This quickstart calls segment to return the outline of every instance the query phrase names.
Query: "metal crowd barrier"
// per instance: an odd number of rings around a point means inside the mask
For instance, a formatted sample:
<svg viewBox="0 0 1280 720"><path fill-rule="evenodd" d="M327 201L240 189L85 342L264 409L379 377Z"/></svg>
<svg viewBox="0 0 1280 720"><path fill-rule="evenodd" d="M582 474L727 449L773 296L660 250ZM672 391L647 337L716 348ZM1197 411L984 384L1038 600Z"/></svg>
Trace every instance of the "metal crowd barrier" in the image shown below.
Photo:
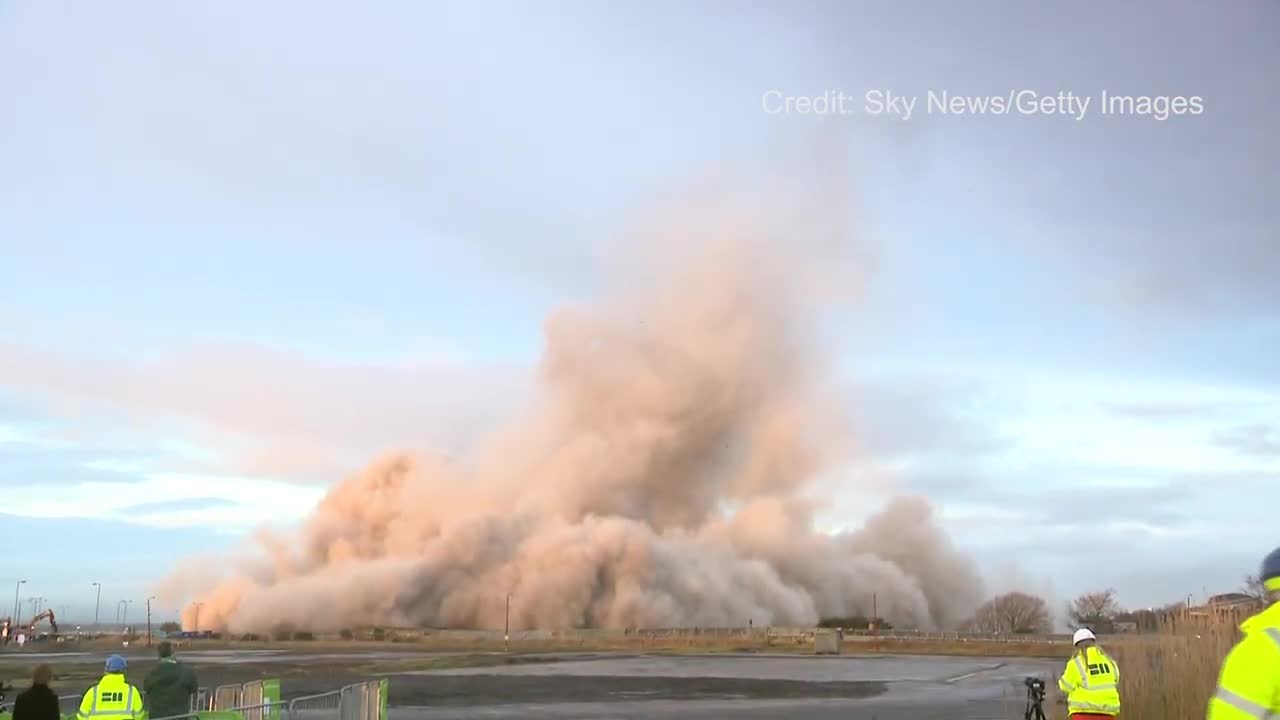
<svg viewBox="0 0 1280 720"><path fill-rule="evenodd" d="M281 705L279 679L253 681L241 684L231 684L219 686L212 689L200 688L193 698L192 711L199 712L248 710L244 720L274 720L278 713L268 718L263 717L261 708Z"/></svg>
<svg viewBox="0 0 1280 720"><path fill-rule="evenodd" d="M286 710L287 720L386 720L385 706L387 683L385 679L347 685L336 691L297 698L290 701Z"/></svg>
<svg viewBox="0 0 1280 720"><path fill-rule="evenodd" d="M244 684L242 688L240 702L243 708L242 713L243 720L264 720L264 707L269 707L272 703L264 697L264 685L262 681L253 681Z"/></svg>
<svg viewBox="0 0 1280 720"><path fill-rule="evenodd" d="M294 698L287 703L286 713L288 720L300 720L308 718L329 718L341 715L342 697L343 693L342 689L328 692Z"/></svg>
<svg viewBox="0 0 1280 720"><path fill-rule="evenodd" d="M228 710L242 705L243 687L242 683L232 685L224 685L216 687L213 692L211 697L211 701L208 709L212 711Z"/></svg>
<svg viewBox="0 0 1280 720"><path fill-rule="evenodd" d="M382 711L383 689L386 681L370 681L344 687L341 691L340 710L340 720L381 720Z"/></svg>
<svg viewBox="0 0 1280 720"><path fill-rule="evenodd" d="M284 710L287 704L280 701L269 701L253 705L223 708L216 710L194 710L188 714L162 717L158 718L148 718L148 720L197 720L197 713L227 714L228 717L248 718L252 713L256 713L258 717L269 716L278 716L278 712Z"/></svg>

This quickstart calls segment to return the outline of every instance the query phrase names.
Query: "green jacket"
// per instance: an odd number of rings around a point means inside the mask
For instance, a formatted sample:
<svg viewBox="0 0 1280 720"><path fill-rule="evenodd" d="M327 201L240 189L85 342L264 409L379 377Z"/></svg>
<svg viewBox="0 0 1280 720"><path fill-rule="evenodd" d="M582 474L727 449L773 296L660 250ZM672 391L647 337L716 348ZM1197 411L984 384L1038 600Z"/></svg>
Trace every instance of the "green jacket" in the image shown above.
<svg viewBox="0 0 1280 720"><path fill-rule="evenodd" d="M187 665L172 658L164 658L149 672L144 681L143 687L147 709L150 717L158 719L182 715L190 713L193 698L198 692L198 683L195 672Z"/></svg>

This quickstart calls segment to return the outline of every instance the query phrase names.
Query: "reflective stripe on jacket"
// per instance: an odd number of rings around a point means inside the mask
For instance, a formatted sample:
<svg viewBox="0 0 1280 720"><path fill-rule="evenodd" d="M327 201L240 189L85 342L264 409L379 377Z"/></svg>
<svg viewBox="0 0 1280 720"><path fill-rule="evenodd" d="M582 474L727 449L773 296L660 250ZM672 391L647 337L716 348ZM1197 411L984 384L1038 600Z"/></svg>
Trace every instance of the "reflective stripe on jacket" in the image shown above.
<svg viewBox="0 0 1280 720"><path fill-rule="evenodd" d="M1067 664L1058 684L1063 693L1068 697L1068 713L1089 713L1114 716L1120 714L1120 698L1118 689L1120 674L1118 664L1096 645L1075 654Z"/></svg>
<svg viewBox="0 0 1280 720"><path fill-rule="evenodd" d="M78 720L141 720L146 717L142 695L137 688L130 685L121 673L108 673L94 686L89 689L83 697L77 715Z"/></svg>
<svg viewBox="0 0 1280 720"><path fill-rule="evenodd" d="M1280 603L1276 603L1260 613L1246 620L1241 626L1244 636L1232 649L1223 662L1216 691L1208 706L1207 720L1252 720L1280 718Z"/></svg>

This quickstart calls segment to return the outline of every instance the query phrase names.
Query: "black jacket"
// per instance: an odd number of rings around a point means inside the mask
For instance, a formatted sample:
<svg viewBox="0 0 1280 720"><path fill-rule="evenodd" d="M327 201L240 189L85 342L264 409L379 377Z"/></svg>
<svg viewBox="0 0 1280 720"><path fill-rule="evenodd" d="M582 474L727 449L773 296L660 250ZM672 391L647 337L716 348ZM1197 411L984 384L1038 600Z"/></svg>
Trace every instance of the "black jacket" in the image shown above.
<svg viewBox="0 0 1280 720"><path fill-rule="evenodd" d="M17 696L12 713L12 720L61 720L61 714L57 695L46 685L32 685L32 687Z"/></svg>

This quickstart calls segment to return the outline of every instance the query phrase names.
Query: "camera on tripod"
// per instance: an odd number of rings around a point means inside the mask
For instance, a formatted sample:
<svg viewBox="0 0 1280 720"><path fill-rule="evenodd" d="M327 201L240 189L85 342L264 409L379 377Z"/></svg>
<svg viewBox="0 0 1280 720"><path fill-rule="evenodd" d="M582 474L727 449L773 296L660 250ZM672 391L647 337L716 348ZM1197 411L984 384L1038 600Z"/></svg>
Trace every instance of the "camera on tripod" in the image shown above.
<svg viewBox="0 0 1280 720"><path fill-rule="evenodd" d="M1045 683L1042 679L1035 677L1025 677L1024 684L1027 688L1027 703L1024 715L1024 720L1045 720L1045 715L1043 708L1043 702L1045 698Z"/></svg>

